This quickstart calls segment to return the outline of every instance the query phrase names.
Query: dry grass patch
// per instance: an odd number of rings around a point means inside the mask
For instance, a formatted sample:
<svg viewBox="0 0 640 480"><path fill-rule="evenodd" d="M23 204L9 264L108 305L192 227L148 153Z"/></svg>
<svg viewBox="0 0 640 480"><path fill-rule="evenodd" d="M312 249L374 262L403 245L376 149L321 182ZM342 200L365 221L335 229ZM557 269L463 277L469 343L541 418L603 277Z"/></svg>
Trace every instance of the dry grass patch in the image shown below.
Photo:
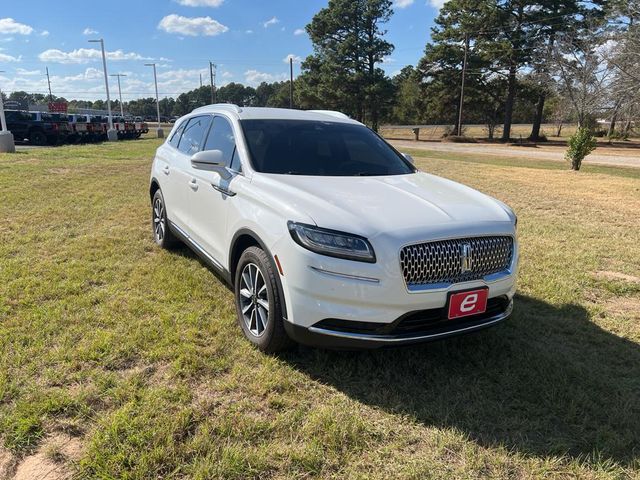
<svg viewBox="0 0 640 480"><path fill-rule="evenodd" d="M48 465L76 478L183 479L225 478L634 478L640 474L640 329L635 314L640 285L629 278L640 277L639 173L623 169L587 167L576 175L550 162L414 154L421 169L471 185L512 205L518 214L522 257L514 317L500 327L482 333L406 349L351 353L300 349L275 357L262 355L245 342L236 323L233 295L189 250L162 251L154 247L149 230L148 172L156 140L43 149L0 158L0 362L0 466L13 477L21 459L34 466ZM73 453L51 438L73 439Z"/></svg>

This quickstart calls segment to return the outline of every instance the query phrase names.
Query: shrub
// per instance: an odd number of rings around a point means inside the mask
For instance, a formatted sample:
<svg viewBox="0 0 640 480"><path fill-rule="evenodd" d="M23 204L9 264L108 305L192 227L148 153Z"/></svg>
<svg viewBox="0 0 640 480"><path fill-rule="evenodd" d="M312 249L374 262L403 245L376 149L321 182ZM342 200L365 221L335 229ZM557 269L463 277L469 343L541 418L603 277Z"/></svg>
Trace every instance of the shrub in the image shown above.
<svg viewBox="0 0 640 480"><path fill-rule="evenodd" d="M580 127L575 134L570 137L568 141L568 149L565 155L565 159L571 164L571 169L576 171L580 169L582 161L587 156L596 148L597 142L591 131L588 128Z"/></svg>
<svg viewBox="0 0 640 480"><path fill-rule="evenodd" d="M608 135L609 140L622 140L626 141L629 140L629 134L625 132L615 130Z"/></svg>

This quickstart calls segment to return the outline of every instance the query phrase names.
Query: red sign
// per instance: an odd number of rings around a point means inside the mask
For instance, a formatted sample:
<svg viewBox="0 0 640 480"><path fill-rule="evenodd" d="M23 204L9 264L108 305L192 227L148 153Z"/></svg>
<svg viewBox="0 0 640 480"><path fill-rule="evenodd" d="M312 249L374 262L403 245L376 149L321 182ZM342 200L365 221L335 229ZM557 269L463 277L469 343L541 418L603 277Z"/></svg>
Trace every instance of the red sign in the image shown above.
<svg viewBox="0 0 640 480"><path fill-rule="evenodd" d="M486 311L488 295L488 288L483 288L481 289L451 294L449 301L448 319L453 319L482 313Z"/></svg>
<svg viewBox="0 0 640 480"><path fill-rule="evenodd" d="M67 113L68 109L68 104L65 102L50 102L48 106L49 110L49 112L54 113Z"/></svg>

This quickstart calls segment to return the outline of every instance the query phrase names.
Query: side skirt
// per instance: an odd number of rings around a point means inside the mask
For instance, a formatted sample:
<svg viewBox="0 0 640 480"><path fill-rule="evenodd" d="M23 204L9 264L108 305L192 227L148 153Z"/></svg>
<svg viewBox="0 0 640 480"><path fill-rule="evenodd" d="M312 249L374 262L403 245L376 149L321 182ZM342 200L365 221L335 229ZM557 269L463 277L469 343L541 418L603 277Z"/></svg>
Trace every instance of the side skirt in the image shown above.
<svg viewBox="0 0 640 480"><path fill-rule="evenodd" d="M220 262L210 255L183 230L172 222L168 222L170 230L207 264L211 268L217 272L229 285L233 285L230 273Z"/></svg>

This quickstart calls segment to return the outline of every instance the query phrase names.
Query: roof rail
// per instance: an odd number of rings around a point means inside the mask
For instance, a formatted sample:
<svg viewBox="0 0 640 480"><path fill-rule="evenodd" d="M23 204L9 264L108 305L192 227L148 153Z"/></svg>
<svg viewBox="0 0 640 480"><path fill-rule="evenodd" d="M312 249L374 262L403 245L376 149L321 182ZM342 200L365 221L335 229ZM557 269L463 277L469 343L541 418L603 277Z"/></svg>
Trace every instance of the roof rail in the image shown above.
<svg viewBox="0 0 640 480"><path fill-rule="evenodd" d="M237 105L229 103L215 103L217 104L212 104L197 108L192 112L208 111L212 107L222 109L231 110L236 113L242 113L242 108Z"/></svg>
<svg viewBox="0 0 640 480"><path fill-rule="evenodd" d="M324 114L338 118L345 119L349 119L350 117L343 113L338 111L328 110L308 110L308 112L313 113L317 113Z"/></svg>

